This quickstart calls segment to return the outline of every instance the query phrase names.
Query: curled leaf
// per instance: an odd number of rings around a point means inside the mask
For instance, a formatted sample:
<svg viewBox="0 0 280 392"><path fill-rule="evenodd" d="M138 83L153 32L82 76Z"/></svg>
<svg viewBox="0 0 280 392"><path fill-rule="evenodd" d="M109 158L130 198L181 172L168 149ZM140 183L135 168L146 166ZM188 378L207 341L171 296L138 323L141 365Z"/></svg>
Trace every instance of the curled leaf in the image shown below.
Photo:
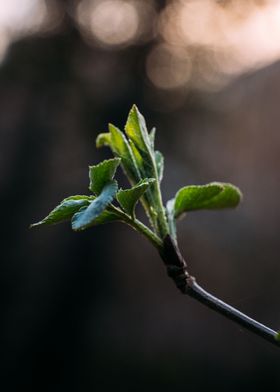
<svg viewBox="0 0 280 392"><path fill-rule="evenodd" d="M111 146L111 137L110 133L101 133L97 136L96 141L96 147L99 148L105 146Z"/></svg>

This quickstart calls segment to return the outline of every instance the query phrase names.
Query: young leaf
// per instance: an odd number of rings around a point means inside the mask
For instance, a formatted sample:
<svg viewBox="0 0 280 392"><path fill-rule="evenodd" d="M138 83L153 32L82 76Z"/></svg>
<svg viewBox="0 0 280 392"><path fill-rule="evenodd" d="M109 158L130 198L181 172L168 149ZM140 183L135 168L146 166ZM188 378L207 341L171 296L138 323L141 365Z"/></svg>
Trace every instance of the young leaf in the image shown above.
<svg viewBox="0 0 280 392"><path fill-rule="evenodd" d="M96 144L97 148L101 147L106 146L110 147L112 151L115 156L121 158L121 165L131 184L133 185L139 181L141 177L136 164L135 159L130 146L124 134L116 127L112 124L109 124L109 132L99 134L96 140Z"/></svg>
<svg viewBox="0 0 280 392"><path fill-rule="evenodd" d="M102 190L98 197L93 200L88 207L84 207L79 211L72 217L72 226L73 230L78 231L83 230L95 224L96 224L96 220L103 212L106 208L112 201L117 191L118 185L117 187L117 182L114 180L107 183Z"/></svg>
<svg viewBox="0 0 280 392"><path fill-rule="evenodd" d="M120 163L121 159L119 158L116 158L112 159L106 160L97 165L89 167L89 172L90 184L89 188L94 194L98 195L102 191L104 187L108 182L112 180L115 174L116 170Z"/></svg>
<svg viewBox="0 0 280 392"><path fill-rule="evenodd" d="M145 207L151 222L157 233L162 237L166 235L168 230L166 218L159 187L158 172L156 164L152 138L148 133L144 118L135 105L134 104L129 114L125 129L127 135L138 167L142 178L155 178L156 182L148 190L143 199L147 201L148 208Z"/></svg>
<svg viewBox="0 0 280 392"><path fill-rule="evenodd" d="M56 224L64 221L71 218L73 214L80 210L83 207L89 205L93 198L88 196L80 195L72 196L65 199L42 220L30 226L31 227L37 226L45 224Z"/></svg>
<svg viewBox="0 0 280 392"><path fill-rule="evenodd" d="M130 140L132 140L136 147L141 151L150 154L152 149L150 138L147 129L144 117L139 111L135 104L133 106L129 113L126 125L125 126L125 131Z"/></svg>
<svg viewBox="0 0 280 392"><path fill-rule="evenodd" d="M105 146L111 146L111 137L110 133L101 133L97 136L96 143L96 147L99 148Z"/></svg>
<svg viewBox="0 0 280 392"><path fill-rule="evenodd" d="M158 179L160 183L161 182L163 177L164 165L164 158L161 152L159 151L155 151L155 156L156 166L158 175Z"/></svg>
<svg viewBox="0 0 280 392"><path fill-rule="evenodd" d="M143 180L142 180L132 188L124 190L120 190L117 194L116 197L119 203L123 209L126 213L134 218L134 213L135 207L137 203L142 196L147 190L150 185L151 184L156 180L152 178L148 178Z"/></svg>
<svg viewBox="0 0 280 392"><path fill-rule="evenodd" d="M201 186L188 186L183 188L178 191L175 197L174 213L176 218L178 218L184 212L202 209L213 209L232 208L238 205L240 201L242 196L240 190L236 187L231 184L214 182L209 184Z"/></svg>
<svg viewBox="0 0 280 392"><path fill-rule="evenodd" d="M150 164L150 161L144 159L139 151L133 142L130 139L129 143L135 159L138 169L140 173L141 179L151 178L155 178L155 174L153 168ZM155 204L153 191L154 185L154 183L147 191L147 192L144 196L148 203L149 207L154 207Z"/></svg>
<svg viewBox="0 0 280 392"><path fill-rule="evenodd" d="M111 147L113 151L116 155L122 159L122 166L130 181L133 184L137 183L140 179L140 174L136 164L134 155L128 142L125 136L118 128L111 124L109 124L109 128L111 139Z"/></svg>

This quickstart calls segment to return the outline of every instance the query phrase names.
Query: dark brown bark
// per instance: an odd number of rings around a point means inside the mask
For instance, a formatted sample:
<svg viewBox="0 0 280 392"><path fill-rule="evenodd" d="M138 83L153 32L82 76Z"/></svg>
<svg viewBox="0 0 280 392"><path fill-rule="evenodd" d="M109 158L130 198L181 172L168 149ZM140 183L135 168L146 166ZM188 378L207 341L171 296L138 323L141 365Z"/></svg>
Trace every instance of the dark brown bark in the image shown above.
<svg viewBox="0 0 280 392"><path fill-rule="evenodd" d="M195 278L190 275L187 270L187 264L180 252L178 247L169 235L164 239L164 246L162 251L160 254L166 266L168 275L172 278L179 290L183 293L197 300L218 313L235 322L244 328L245 328L251 332L260 336L271 343L279 347L280 343L277 339L278 333L270 328L249 317L233 307L217 298L205 290L197 283Z"/></svg>

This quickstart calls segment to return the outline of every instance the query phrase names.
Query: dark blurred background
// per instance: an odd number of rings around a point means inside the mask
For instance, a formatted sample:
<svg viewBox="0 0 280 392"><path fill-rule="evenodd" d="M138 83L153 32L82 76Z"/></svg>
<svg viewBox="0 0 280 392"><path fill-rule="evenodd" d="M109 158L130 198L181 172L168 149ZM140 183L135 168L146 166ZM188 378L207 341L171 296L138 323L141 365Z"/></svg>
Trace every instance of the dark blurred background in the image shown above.
<svg viewBox="0 0 280 392"><path fill-rule="evenodd" d="M95 139L98 133L105 130L109 121L122 127L132 103L136 103L147 119L148 126L157 128L157 146L167 158L162 192L166 201L182 185L201 184L215 180L232 182L242 189L245 200L236 211L193 213L179 224L179 241L192 273L204 287L243 311L276 329L280 329L280 262L279 258L280 220L279 196L280 192L280 109L280 2L271 0L221 1L210 0L160 1L89 0L75 1L49 0L0 1L0 86L1 292L1 381L2 391L88 391L126 390L195 391L249 391L278 390L280 351L188 298L181 296L167 276L159 257L149 243L127 227L117 224L102 226L77 234L72 232L68 224L29 230L29 224L42 218L65 196L87 193L88 179L87 166L110 156L109 152L96 150Z"/></svg>

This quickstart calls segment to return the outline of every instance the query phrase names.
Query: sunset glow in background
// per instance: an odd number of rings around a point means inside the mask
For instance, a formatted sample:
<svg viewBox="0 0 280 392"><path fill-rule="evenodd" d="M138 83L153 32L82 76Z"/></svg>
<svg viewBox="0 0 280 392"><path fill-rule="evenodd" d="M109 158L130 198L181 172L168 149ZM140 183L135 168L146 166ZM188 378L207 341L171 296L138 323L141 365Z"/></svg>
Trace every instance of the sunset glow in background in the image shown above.
<svg viewBox="0 0 280 392"><path fill-rule="evenodd" d="M172 0L160 11L153 0L142 1L138 0L83 0L72 6L71 14L85 39L89 44L102 46L108 50L135 45L140 45L145 41L152 41L151 49L147 55L146 64L147 77L156 88L163 89L193 88L212 89L219 89L239 74L262 67L280 59L280 2L276 0L249 1L179 0ZM38 34L49 32L58 28L64 16L58 2L37 0L11 0L7 2L3 0L0 3L0 56L3 61L10 44L21 37L31 34Z"/></svg>

